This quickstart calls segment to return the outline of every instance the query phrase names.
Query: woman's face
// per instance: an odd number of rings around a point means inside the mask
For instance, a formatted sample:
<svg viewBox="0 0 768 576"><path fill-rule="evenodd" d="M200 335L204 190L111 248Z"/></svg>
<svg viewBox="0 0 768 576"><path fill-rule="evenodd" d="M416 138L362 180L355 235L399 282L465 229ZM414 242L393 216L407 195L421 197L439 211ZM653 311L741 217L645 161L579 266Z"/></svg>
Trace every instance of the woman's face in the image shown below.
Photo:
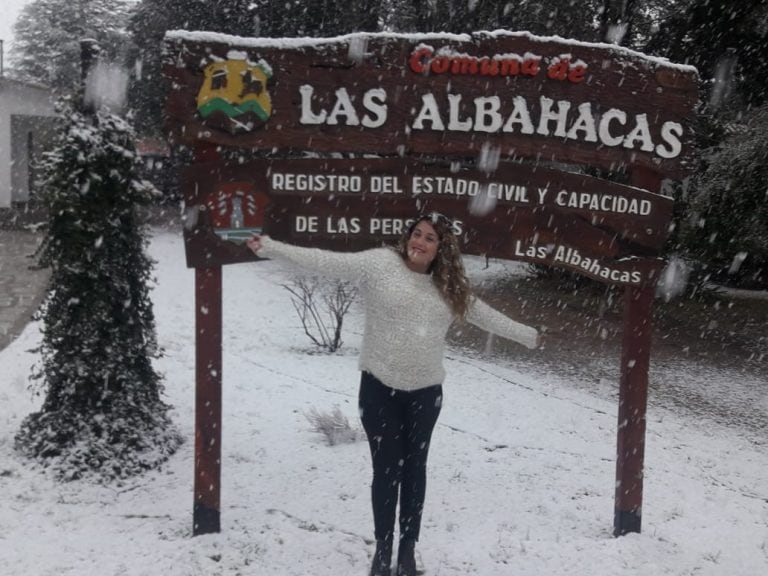
<svg viewBox="0 0 768 576"><path fill-rule="evenodd" d="M439 237L434 227L427 221L419 221L415 227L407 243L406 248L409 266L412 270L420 272L426 272L434 259L437 255L439 244Z"/></svg>

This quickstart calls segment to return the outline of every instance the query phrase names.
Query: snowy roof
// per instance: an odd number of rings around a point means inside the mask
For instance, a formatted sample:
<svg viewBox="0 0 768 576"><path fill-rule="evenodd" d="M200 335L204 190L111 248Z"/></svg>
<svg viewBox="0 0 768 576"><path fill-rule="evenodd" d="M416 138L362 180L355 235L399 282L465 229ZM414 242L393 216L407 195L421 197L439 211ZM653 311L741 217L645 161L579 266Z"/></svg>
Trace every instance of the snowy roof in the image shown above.
<svg viewBox="0 0 768 576"><path fill-rule="evenodd" d="M16 79L4 76L0 77L0 90L7 85L17 87L29 88L42 91L50 92L51 88L46 86Z"/></svg>

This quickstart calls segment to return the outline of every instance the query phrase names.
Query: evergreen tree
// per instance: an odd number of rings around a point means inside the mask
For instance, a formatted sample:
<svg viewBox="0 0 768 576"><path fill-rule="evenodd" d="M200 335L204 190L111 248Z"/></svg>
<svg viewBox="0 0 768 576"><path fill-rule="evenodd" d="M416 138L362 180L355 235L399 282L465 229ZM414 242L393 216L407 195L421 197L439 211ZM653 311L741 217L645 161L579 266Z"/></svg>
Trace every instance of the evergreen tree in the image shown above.
<svg viewBox="0 0 768 576"><path fill-rule="evenodd" d="M648 51L667 57L673 61L688 63L697 67L707 92L720 87L724 81L732 81L732 94L747 105L761 105L768 97L768 60L764 57L768 47L768 0L743 0L737 3L726 0L690 0L684 4L685 9L672 13L670 17L660 24L660 28L648 45ZM743 109L743 104L736 105Z"/></svg>
<svg viewBox="0 0 768 576"><path fill-rule="evenodd" d="M38 317L42 320L41 362L33 377L40 381L45 397L41 410L26 417L16 438L17 450L53 468L59 478L72 479L91 472L107 480L124 477L158 465L174 452L181 440L161 399L162 381L151 362L158 354L150 294L151 262L145 253L146 239L137 215L137 206L149 202L155 188L136 177L139 162L134 150L132 128L120 117L103 112L87 115L65 109L66 124L56 148L47 157L43 187L49 211L48 229L41 253L41 263L52 268L48 292Z"/></svg>
<svg viewBox="0 0 768 576"><path fill-rule="evenodd" d="M302 0L296 3L290 18L297 23L296 35L314 37L328 37L363 31L379 31L380 14L383 5L382 1L366 0L359 0L353 3L337 0Z"/></svg>
<svg viewBox="0 0 768 576"><path fill-rule="evenodd" d="M526 31L543 36L556 35L588 41L599 41L599 13L605 0L524 0L508 1L488 0L390 0L391 9L386 20L386 27L398 31L468 33L473 31L504 29L512 31Z"/></svg>
<svg viewBox="0 0 768 576"><path fill-rule="evenodd" d="M97 40L106 58L111 61L122 61L127 54L125 28L133 3L129 0L33 0L22 9L14 27L15 40L10 50L10 59L15 72L21 79L50 87L64 95L75 94L80 84L80 39L91 38Z"/></svg>
<svg viewBox="0 0 768 576"><path fill-rule="evenodd" d="M701 101L694 132L699 155L681 210L679 249L697 263L705 278L742 286L766 286L765 189L765 139L760 133L768 128L765 111L768 65L763 55L768 49L768 0L746 0L737 4L720 0L679 0L659 24L658 29L646 47L647 52L697 66L701 80Z"/></svg>
<svg viewBox="0 0 768 576"><path fill-rule="evenodd" d="M162 136L165 87L162 72L163 39L166 32L170 30L210 31L246 37L254 36L259 26L258 18L254 10L254 3L249 0L141 0L131 16L128 28L136 48L137 73L131 84L129 99L135 114L135 126L140 135Z"/></svg>
<svg viewBox="0 0 768 576"><path fill-rule="evenodd" d="M746 114L742 123L732 128L731 132L707 159L707 168L695 181L696 195L692 198L689 215L682 233L687 254L702 267L705 277L721 282L755 288L768 288L768 176L768 104Z"/></svg>
<svg viewBox="0 0 768 576"><path fill-rule="evenodd" d="M603 41L620 45L627 45L632 36L633 30L632 30L637 0L604 0L602 9L599 14L600 22L600 36Z"/></svg>

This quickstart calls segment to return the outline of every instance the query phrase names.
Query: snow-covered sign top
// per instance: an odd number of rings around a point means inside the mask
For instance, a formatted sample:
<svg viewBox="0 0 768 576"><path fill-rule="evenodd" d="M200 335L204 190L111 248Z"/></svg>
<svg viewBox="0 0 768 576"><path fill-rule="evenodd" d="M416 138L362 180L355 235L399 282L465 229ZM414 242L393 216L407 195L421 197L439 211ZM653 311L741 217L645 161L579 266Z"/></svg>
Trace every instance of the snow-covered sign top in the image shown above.
<svg viewBox="0 0 768 576"><path fill-rule="evenodd" d="M558 162L581 163L617 169L630 165L647 167L665 175L680 176L690 155L690 117L697 98L697 75L694 68L671 63L616 46L502 31L478 32L471 35L362 33L332 38L251 39L206 32L171 31L166 34L165 75L171 80L167 107L173 139L178 142L206 141L227 146L404 155L418 153L473 157L484 147L498 147L502 157L524 157Z"/></svg>

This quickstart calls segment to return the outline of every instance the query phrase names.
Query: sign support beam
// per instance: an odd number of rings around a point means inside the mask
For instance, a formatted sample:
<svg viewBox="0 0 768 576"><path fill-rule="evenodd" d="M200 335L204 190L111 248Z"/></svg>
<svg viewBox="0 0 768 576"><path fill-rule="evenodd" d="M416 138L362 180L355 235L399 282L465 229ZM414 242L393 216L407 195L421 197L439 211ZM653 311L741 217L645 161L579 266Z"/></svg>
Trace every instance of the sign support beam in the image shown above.
<svg viewBox="0 0 768 576"><path fill-rule="evenodd" d="M195 405L195 462L193 528L194 535L220 532L221 437L222 409L222 279L221 266L195 269L196 287L195 301L196 335L196 382Z"/></svg>
<svg viewBox="0 0 768 576"><path fill-rule="evenodd" d="M631 532L640 533L641 529L646 418L652 328L651 321L655 288L652 283L638 287L630 286L625 287L624 318L618 415L617 454L614 523L614 536L620 536ZM635 168L632 173L632 184L654 192L660 192L661 177L648 169Z"/></svg>
<svg viewBox="0 0 768 576"><path fill-rule="evenodd" d="M193 536L220 532L220 516L222 401L222 268L218 265L195 268L195 341L196 351L195 422L195 460L193 522ZM197 161L217 159L218 155L214 146L203 145L196 147L195 156Z"/></svg>

